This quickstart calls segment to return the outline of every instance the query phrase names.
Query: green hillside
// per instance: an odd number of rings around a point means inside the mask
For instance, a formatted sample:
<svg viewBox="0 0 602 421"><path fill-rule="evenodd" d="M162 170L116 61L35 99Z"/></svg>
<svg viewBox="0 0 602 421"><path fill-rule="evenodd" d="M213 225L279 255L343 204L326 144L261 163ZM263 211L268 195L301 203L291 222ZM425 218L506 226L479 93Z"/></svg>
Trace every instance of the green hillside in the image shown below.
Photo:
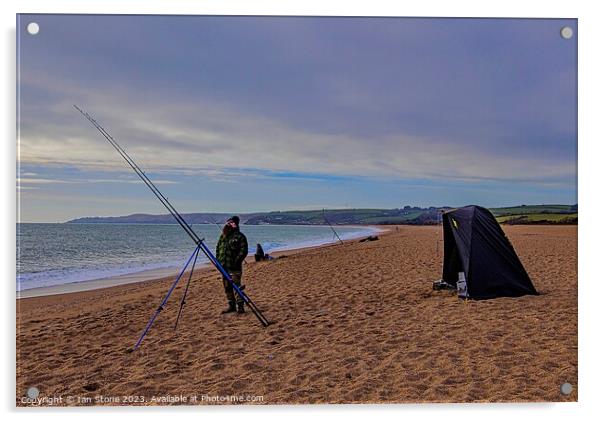
<svg viewBox="0 0 602 421"><path fill-rule="evenodd" d="M495 216L514 215L521 215L534 213L541 214L573 213L575 213L577 209L576 205L521 205L521 206L493 208L490 209Z"/></svg>
<svg viewBox="0 0 602 421"><path fill-rule="evenodd" d="M577 205L553 205L525 205L510 207L494 208L490 209L500 223L513 224L576 224L578 220Z"/></svg>
<svg viewBox="0 0 602 421"><path fill-rule="evenodd" d="M344 209L281 211L240 214L241 223L251 225L273 224L278 225L324 225L328 223L335 225L404 224L421 225L433 225L441 222L441 213L453 209L449 207L434 207L424 208L408 206L394 209ZM490 209L500 223L517 224L577 224L577 205L553 205L525 205ZM143 223L173 223L171 215L158 215L134 214L134 215L114 217L87 217L69 221L69 223L128 223L132 224ZM190 224L223 223L230 214L224 213L192 213L183 215Z"/></svg>
<svg viewBox="0 0 602 421"><path fill-rule="evenodd" d="M515 215L508 215L495 218L501 223L507 223L511 224L524 223L524 224L531 223L558 223L556 224L564 223L571 224L577 222L578 214L574 213L567 214L563 213L556 214L552 213L527 213L529 214Z"/></svg>

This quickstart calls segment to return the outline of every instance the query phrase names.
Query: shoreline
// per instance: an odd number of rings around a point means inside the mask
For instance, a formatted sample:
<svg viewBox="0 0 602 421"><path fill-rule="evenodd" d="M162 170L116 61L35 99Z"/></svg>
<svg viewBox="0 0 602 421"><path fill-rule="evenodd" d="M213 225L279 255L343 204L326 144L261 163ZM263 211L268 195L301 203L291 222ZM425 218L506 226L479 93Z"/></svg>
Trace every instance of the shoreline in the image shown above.
<svg viewBox="0 0 602 421"><path fill-rule="evenodd" d="M179 268L169 267L164 268L150 269L90 280L70 282L64 284L38 287L27 289L20 291L16 291L16 299L19 300L84 292L146 282L163 280L170 277L175 277L179 272ZM285 253L295 254L303 250L314 249L335 245L339 242L337 240L324 243L317 243L313 245L292 244L290 248L283 247L275 249L268 254L277 257L281 256ZM374 230L370 233L359 233L348 238L341 240L345 243L376 234L379 235L389 232L388 226L368 225L364 226L352 225L342 225L339 227L354 228L364 228ZM212 268L210 262L203 262L196 265L195 271L204 272ZM249 255L245 260L245 264L254 261L253 255ZM190 273L187 269L186 273Z"/></svg>

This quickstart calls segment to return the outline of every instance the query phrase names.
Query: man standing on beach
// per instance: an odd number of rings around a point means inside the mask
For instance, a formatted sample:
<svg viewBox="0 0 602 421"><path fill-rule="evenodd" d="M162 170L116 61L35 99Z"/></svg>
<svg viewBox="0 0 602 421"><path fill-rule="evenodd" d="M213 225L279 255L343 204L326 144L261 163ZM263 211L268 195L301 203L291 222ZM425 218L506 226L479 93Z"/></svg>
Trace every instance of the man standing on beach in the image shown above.
<svg viewBox="0 0 602 421"><path fill-rule="evenodd" d="M240 287L242 278L242 265L248 253L248 244L245 235L241 233L239 228L240 218L237 216L232 216L225 224L218 242L216 250L216 256L219 262L230 275L234 283ZM242 298L239 294L234 292L234 288L226 278L223 278L223 283L228 303L228 308L222 312L223 314L238 311L238 313L244 313L244 302Z"/></svg>

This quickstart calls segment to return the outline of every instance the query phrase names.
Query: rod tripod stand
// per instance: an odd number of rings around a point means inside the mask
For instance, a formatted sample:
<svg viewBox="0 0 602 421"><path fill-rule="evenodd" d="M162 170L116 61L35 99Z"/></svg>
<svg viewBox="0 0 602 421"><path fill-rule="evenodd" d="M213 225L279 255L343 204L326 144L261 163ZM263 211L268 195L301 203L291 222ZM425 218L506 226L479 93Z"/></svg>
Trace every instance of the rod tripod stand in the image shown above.
<svg viewBox="0 0 602 421"><path fill-rule="evenodd" d="M239 286L235 283L230 275L223 267L216 258L211 251L201 239L173 283L157 309L151 317L140 337L131 351L133 351L137 349L159 315L164 308L171 295L182 278L191 262L192 266L182 298L180 302L178 313L174 327L174 332L178 325L192 277L199 253L202 251L211 262L219 271L223 277L227 280L236 292L244 301L264 327L267 327L270 323L251 299L243 291L244 287Z"/></svg>

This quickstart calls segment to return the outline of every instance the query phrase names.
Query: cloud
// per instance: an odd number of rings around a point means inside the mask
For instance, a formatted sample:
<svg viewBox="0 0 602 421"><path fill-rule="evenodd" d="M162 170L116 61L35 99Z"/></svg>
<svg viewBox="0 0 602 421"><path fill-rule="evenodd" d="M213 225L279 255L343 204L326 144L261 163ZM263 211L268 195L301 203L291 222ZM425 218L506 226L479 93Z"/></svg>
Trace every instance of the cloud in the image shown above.
<svg viewBox="0 0 602 421"><path fill-rule="evenodd" d="M95 184L114 183L136 184L143 183L142 180L134 179L104 179L100 178L84 179L78 179L74 178L66 179L57 179L35 178L25 178L21 177L17 179L17 185L26 184L42 185L47 184L86 184L91 183ZM157 185L166 184L178 184L178 181L156 179L152 182Z"/></svg>
<svg viewBox="0 0 602 421"><path fill-rule="evenodd" d="M96 173L98 183L113 183L128 167L97 131L72 108L74 102L92 113L144 169L160 175L156 183L170 183L180 175L197 175L221 183L252 179L284 178L318 182L324 177L352 180L360 177L378 180L456 180L469 186L500 181L530 183L534 186L574 186L576 169L574 121L575 72L574 47L557 37L558 21L527 20L381 19L195 18L185 19L153 17L79 17L40 16L46 38L25 37L21 43L19 161L33 172L21 177L34 179L41 168L75 168ZM93 182L91 177L56 177L56 184Z"/></svg>
<svg viewBox="0 0 602 421"><path fill-rule="evenodd" d="M110 132L142 167L158 171L198 171L209 177L226 178L238 168L249 168L275 172L288 171L330 175L411 178L448 178L512 180L557 180L575 173L575 163L542 158L507 156L446 139L399 134L369 138L345 134L320 134L289 127L283 123L221 104L209 104L199 100L164 103L157 101L141 103L119 94L104 92L86 95L74 94L89 105L88 111ZM25 122L21 134L20 160L23 164L68 166L109 171L123 171L121 159L96 130L75 111L67 101L60 101L46 115L46 119Z"/></svg>
<svg viewBox="0 0 602 421"><path fill-rule="evenodd" d="M17 184L48 184L65 183L69 183L73 181L67 180L46 179L40 178L17 178Z"/></svg>

